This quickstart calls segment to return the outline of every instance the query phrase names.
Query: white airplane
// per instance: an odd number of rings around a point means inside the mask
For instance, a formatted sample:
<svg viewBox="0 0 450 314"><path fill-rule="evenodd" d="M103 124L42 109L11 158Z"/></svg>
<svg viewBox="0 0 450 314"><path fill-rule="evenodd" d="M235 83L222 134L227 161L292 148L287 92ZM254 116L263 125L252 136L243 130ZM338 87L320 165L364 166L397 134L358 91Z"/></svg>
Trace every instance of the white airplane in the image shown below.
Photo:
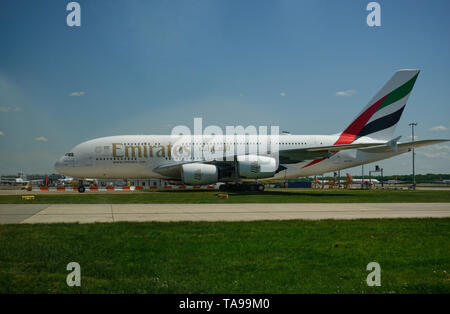
<svg viewBox="0 0 450 314"><path fill-rule="evenodd" d="M450 184L450 180L446 179L442 179L442 177L440 177L440 181L439 181L435 183L445 184L449 185Z"/></svg>
<svg viewBox="0 0 450 314"><path fill-rule="evenodd" d="M87 141L76 146L56 162L55 168L58 173L78 178L117 179L162 179L188 185L204 185L222 182L221 189L236 189L265 190L261 181L268 180L294 178L316 175L353 167L393 157L410 151L414 144L416 148L448 141L447 139L425 140L402 143L397 142L400 137L392 137L420 70L399 70L392 77L343 131L332 135L299 135L283 134L278 136L268 135L256 138L231 136L215 137L187 136L177 138L170 135L131 135L104 137ZM278 146L278 152L259 149L265 142ZM221 150L224 155L220 158L206 158L204 152L216 152ZM256 152L250 150L256 143L259 148ZM79 191L84 193L84 187L80 184Z"/></svg>
<svg viewBox="0 0 450 314"><path fill-rule="evenodd" d="M363 183L365 184L369 184L370 181L370 184L380 184L380 181L376 179L372 178L369 179L367 178L362 179L354 178L349 174L347 172L347 179L349 183L355 184L359 184Z"/></svg>
<svg viewBox="0 0 450 314"><path fill-rule="evenodd" d="M29 180L27 180L27 178L25 174L21 172L19 174L18 172L18 177L12 178L7 178L1 177L0 179L0 183L3 184L17 185L22 184L20 185L27 184L31 181Z"/></svg>
<svg viewBox="0 0 450 314"><path fill-rule="evenodd" d="M406 182L404 181L402 181L398 180L397 176L395 179L391 180L387 180L386 183L389 184L395 184L393 185L398 184L402 184Z"/></svg>
<svg viewBox="0 0 450 314"><path fill-rule="evenodd" d="M18 177L13 178L7 177L8 178L2 177L0 179L0 184L15 185L20 185L24 186L35 183L40 184L42 184L44 181L41 179L39 179L29 180L26 175L22 172L18 172Z"/></svg>

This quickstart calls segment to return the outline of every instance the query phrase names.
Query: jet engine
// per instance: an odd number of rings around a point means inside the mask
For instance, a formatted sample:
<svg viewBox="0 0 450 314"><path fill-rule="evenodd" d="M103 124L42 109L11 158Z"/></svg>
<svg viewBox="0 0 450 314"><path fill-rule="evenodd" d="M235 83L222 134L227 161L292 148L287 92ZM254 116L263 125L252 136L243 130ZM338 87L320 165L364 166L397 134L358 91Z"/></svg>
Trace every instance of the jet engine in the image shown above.
<svg viewBox="0 0 450 314"><path fill-rule="evenodd" d="M239 177L247 179L253 179L268 178L274 176L278 168L277 161L275 158L266 156L250 155L243 155L237 157L237 162Z"/></svg>
<svg viewBox="0 0 450 314"><path fill-rule="evenodd" d="M198 163L191 163L182 165L182 169L181 173L182 177L182 183L189 185L193 185L212 184L218 182L219 172L217 166L208 164Z"/></svg>

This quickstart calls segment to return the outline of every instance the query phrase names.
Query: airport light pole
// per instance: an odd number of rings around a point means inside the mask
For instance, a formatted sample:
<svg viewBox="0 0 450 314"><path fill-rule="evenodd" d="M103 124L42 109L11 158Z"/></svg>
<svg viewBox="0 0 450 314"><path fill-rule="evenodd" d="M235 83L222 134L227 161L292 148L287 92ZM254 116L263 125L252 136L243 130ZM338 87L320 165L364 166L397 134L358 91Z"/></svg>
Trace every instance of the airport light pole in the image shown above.
<svg viewBox="0 0 450 314"><path fill-rule="evenodd" d="M364 165L363 163L361 170L362 168L362 173L361 178L362 176L361 183L361 189L365 188L364 187Z"/></svg>
<svg viewBox="0 0 450 314"><path fill-rule="evenodd" d="M340 170L338 170L338 186L340 189L341 185L341 181L340 183L341 179L340 181L341 177L340 174Z"/></svg>
<svg viewBox="0 0 450 314"><path fill-rule="evenodd" d="M412 189L415 190L416 188L415 171L415 142L414 131L414 127L418 125L417 124L416 122L411 122L413 123L409 123L409 127L410 125L412 129L412 164L413 178L413 182Z"/></svg>

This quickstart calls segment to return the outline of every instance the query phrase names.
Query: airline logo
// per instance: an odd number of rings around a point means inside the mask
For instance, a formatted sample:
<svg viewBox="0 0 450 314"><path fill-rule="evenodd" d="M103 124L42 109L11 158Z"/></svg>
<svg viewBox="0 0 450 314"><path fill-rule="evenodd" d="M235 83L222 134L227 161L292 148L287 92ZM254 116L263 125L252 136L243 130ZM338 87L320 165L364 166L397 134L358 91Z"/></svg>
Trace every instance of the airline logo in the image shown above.
<svg viewBox="0 0 450 314"><path fill-rule="evenodd" d="M375 113L387 107L408 96L412 89L418 76L418 72L414 77L404 84L383 97L377 101L362 113L346 128L334 145L349 144L356 140L357 138L386 129L396 124L399 120L406 104L405 104L398 110L390 114L381 117L369 123L368 122Z"/></svg>
<svg viewBox="0 0 450 314"><path fill-rule="evenodd" d="M406 104L406 100L410 93L414 85L419 73L417 72L413 77L399 87L382 97L360 114L342 133L334 145L339 145L350 144L359 138L388 128L395 125L399 120ZM303 167L303 168L311 166L320 162L328 158L329 157L323 157L312 161ZM399 104L402 106L393 112L388 113L391 105L395 106ZM381 113L379 117L371 121L370 121L377 113ZM382 114L385 109L387 114Z"/></svg>

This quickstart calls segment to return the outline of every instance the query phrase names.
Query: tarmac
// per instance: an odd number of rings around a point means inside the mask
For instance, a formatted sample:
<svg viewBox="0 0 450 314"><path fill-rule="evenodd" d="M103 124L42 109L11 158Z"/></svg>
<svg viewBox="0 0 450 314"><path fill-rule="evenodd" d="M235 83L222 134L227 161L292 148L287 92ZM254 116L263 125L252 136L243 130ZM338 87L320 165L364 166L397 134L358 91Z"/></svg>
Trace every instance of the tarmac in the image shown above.
<svg viewBox="0 0 450 314"><path fill-rule="evenodd" d="M241 221L302 219L307 220L334 219L350 219L403 218L439 218L450 217L450 203L334 203L330 204L316 203L285 203L281 204L253 203L251 204L51 204L0 204L0 224L23 223L86 223L131 221L135 222L156 221L166 222L171 221Z"/></svg>

